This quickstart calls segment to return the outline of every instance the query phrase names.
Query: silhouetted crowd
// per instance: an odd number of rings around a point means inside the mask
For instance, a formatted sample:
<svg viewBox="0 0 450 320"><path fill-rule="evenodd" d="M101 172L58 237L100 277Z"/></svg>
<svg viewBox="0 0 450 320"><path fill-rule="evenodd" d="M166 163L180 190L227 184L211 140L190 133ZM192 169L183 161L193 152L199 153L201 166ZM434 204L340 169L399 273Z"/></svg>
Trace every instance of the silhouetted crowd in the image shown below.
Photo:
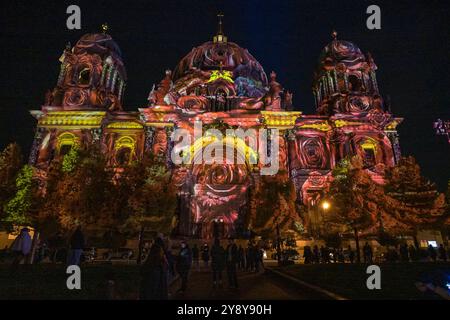
<svg viewBox="0 0 450 320"><path fill-rule="evenodd" d="M382 261L378 262L408 262L424 260L433 261L442 261L446 262L450 254L450 249L446 249L442 243L437 249L430 244L427 249L418 249L412 245L402 244L402 245L391 247L378 258ZM305 264L334 263L355 263L357 260L357 251L350 246L345 249L341 248L328 248L324 246L319 247L316 245L312 248L309 246L305 246L303 255ZM372 246L366 242L362 248L361 253L361 262L370 264L374 262L374 254Z"/></svg>
<svg viewBox="0 0 450 320"><path fill-rule="evenodd" d="M176 293L183 294L188 290L189 273L192 267L198 270L202 268L211 271L213 288L223 288L223 273L226 272L229 288L236 289L239 287L237 273L238 271L259 272L263 266L263 250L256 244L250 241L247 247L238 246L232 238L228 239L227 245L223 246L219 239L215 239L210 247L209 243L205 243L199 248L195 243L191 250L187 242L182 241L177 255L172 255L171 250L168 250L168 244L159 237L154 240L147 257L141 268L141 286L140 299L168 299L168 285L178 273L182 284Z"/></svg>

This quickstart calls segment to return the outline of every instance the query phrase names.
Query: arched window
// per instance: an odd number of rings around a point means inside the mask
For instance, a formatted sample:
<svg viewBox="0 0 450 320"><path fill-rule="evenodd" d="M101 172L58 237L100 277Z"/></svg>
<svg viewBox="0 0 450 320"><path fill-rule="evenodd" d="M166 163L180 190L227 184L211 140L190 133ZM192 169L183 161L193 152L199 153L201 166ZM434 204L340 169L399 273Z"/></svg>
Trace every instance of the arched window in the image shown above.
<svg viewBox="0 0 450 320"><path fill-rule="evenodd" d="M63 156L69 153L73 146L74 145L69 144L65 144L61 146L59 153L62 157Z"/></svg>
<svg viewBox="0 0 450 320"><path fill-rule="evenodd" d="M117 165L122 166L130 163L133 157L135 148L135 141L132 137L128 136L124 136L122 137L116 141L115 146L116 152L115 157L115 161Z"/></svg>
<svg viewBox="0 0 450 320"><path fill-rule="evenodd" d="M131 160L132 150L128 147L123 147L117 151L116 156L116 162L119 166L128 165Z"/></svg>
<svg viewBox="0 0 450 320"><path fill-rule="evenodd" d="M78 84L83 85L89 85L90 83L90 77L91 75L90 68L86 66L82 66L79 70L80 70L78 74Z"/></svg>
<svg viewBox="0 0 450 320"><path fill-rule="evenodd" d="M372 139L368 138L368 139L364 141L361 145L362 151L362 155L364 167L372 167L376 165L376 142Z"/></svg>
<svg viewBox="0 0 450 320"><path fill-rule="evenodd" d="M78 142L78 138L73 134L69 132L65 132L65 133L60 134L57 139L57 150L59 155L63 156L69 153L73 146L77 144Z"/></svg>
<svg viewBox="0 0 450 320"><path fill-rule="evenodd" d="M362 90L362 83L360 78L359 78L355 75L350 75L348 76L349 90L352 91L358 92Z"/></svg>

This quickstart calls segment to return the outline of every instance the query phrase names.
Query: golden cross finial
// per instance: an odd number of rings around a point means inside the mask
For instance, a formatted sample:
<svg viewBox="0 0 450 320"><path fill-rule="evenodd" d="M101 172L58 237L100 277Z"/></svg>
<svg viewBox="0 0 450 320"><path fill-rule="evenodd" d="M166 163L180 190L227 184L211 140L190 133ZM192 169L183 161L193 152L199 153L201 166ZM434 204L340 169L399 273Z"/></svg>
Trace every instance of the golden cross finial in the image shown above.
<svg viewBox="0 0 450 320"><path fill-rule="evenodd" d="M105 34L109 31L109 27L108 22L107 24L106 22L102 24L101 27L102 33Z"/></svg>
<svg viewBox="0 0 450 320"><path fill-rule="evenodd" d="M218 15L217 13L218 21L218 33L216 34L220 35L223 35L222 23L222 19L224 16L223 14L219 13Z"/></svg>

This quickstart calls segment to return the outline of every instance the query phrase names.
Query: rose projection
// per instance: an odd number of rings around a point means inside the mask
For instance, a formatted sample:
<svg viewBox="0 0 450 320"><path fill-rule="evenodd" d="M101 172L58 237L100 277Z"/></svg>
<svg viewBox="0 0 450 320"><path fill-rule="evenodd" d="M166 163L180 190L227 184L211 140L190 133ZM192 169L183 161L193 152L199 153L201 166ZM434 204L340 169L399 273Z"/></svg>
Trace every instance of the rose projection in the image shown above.
<svg viewBox="0 0 450 320"><path fill-rule="evenodd" d="M197 232L204 238L211 238L217 236L225 237L234 235L235 225L239 219L239 215L246 213L242 211L247 201L247 191L251 181L248 175L248 171L245 165L221 165L194 165L193 169L194 179L193 183L194 193L192 204L194 213L194 221Z"/></svg>
<svg viewBox="0 0 450 320"><path fill-rule="evenodd" d="M302 204L311 210L296 224L306 224L307 231L322 220L311 217L329 182L331 171L338 162L348 156L360 155L373 180L383 182L382 168L392 166L401 158L396 126L403 120L393 116L384 105L376 80L376 66L370 54L364 55L355 44L335 38L322 50L313 79L313 92L318 114L306 115L294 107L292 94L278 82L276 73L272 71L269 79L262 66L247 50L232 42L224 35L221 27L212 40L194 48L180 61L173 71L165 70L162 80L150 90L147 106L134 111L122 111L122 103L127 77L120 49L111 36L105 33L89 34L82 37L73 48L67 47L60 58L61 68L56 87L47 93L42 109L30 112L38 121L29 163L34 166L44 185L46 171L53 160L59 158L74 146L83 147L96 143L107 156L110 167L119 168L154 154L164 159L173 174L171 181L178 189L178 225L175 231L181 236L205 238L247 235L251 225L249 200L253 191L258 189L262 165L248 162L252 150L248 139L238 142L229 139L225 144L238 145L238 156L243 160L240 164L193 162L174 164L172 153L182 153L184 149L177 149L174 132L181 129L192 134L196 124L201 124L204 130L213 129L225 135L227 129L253 129L258 134L263 130L279 133L279 149L262 157L278 161L279 167L295 185L298 204ZM202 150L208 147L204 140L197 137L187 149L191 150L196 142ZM274 137L268 136L266 143L274 146Z"/></svg>

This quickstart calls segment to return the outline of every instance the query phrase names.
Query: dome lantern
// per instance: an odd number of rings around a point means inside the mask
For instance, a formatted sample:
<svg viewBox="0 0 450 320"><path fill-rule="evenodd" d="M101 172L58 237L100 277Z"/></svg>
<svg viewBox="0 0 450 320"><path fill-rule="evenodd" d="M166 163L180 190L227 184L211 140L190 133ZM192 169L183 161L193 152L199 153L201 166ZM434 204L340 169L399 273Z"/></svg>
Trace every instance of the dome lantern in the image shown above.
<svg viewBox="0 0 450 320"><path fill-rule="evenodd" d="M218 29L217 34L213 37L213 41L214 43L218 43L227 42L227 37L224 35L223 30L222 19L224 16L224 15L219 13L218 15L217 13L218 21Z"/></svg>

